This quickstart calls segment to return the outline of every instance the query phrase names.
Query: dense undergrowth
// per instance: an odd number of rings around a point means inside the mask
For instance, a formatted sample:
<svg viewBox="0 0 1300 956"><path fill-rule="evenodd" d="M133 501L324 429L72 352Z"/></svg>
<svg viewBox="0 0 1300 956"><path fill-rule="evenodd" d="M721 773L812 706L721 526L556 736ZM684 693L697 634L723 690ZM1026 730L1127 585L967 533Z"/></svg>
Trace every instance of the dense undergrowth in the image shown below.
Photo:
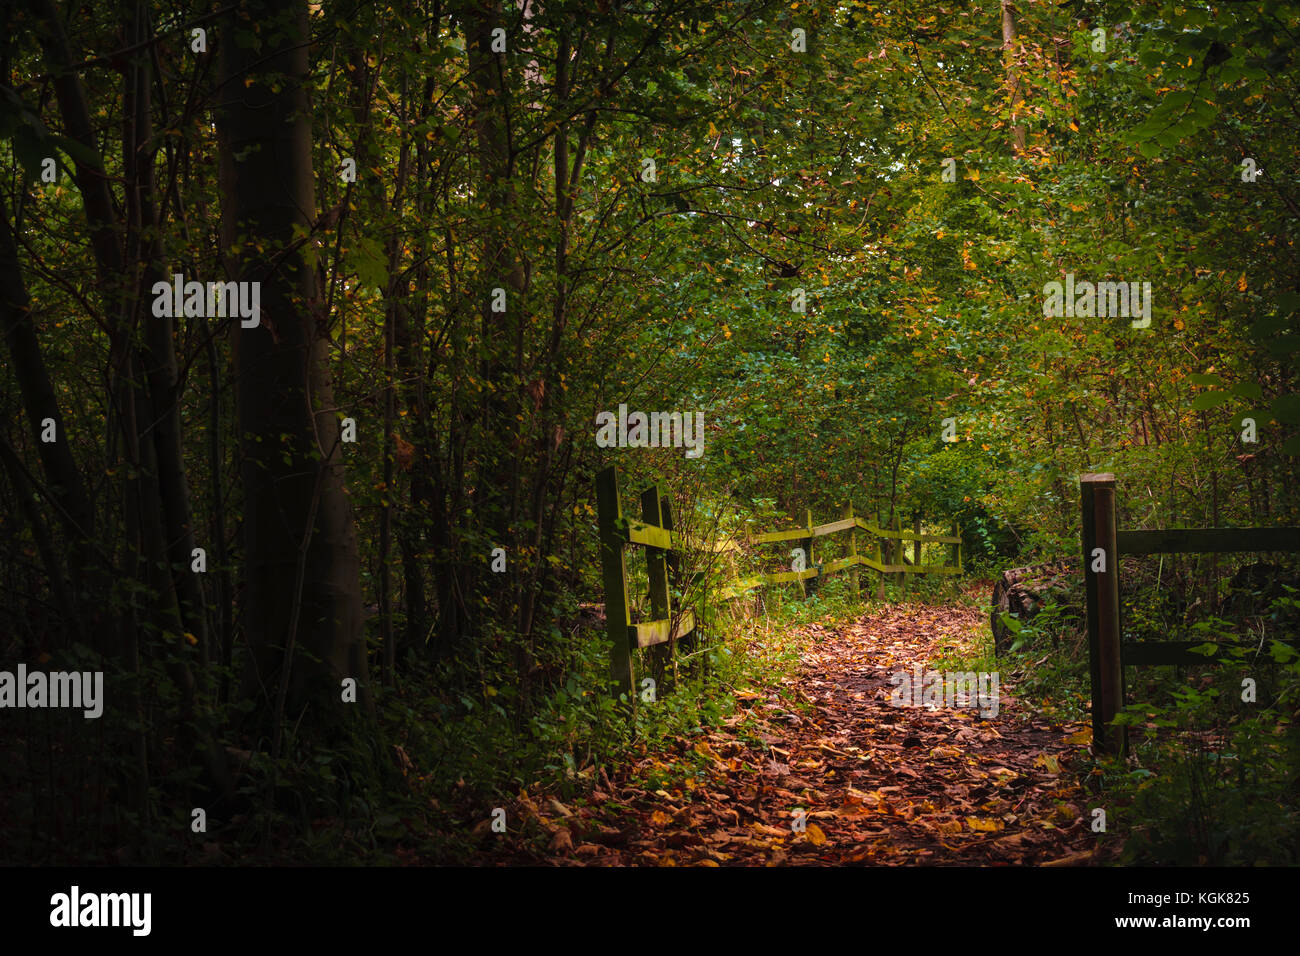
<svg viewBox="0 0 1300 956"><path fill-rule="evenodd" d="M1272 600L1231 589L1223 577L1216 605L1243 612L1234 621L1199 612L1192 585L1166 578L1164 594L1138 572L1126 604L1134 612L1125 618L1125 639L1202 640L1206 665L1126 668L1126 707L1117 721L1129 727L1129 749L1125 758L1089 759L1084 772L1098 805L1107 810L1107 829L1098 836L1121 863L1147 865L1295 865L1300 839L1300 658L1286 639L1296 636L1297 591L1284 584L1271 586ZM964 668L999 668L1021 697L1050 717L1064 721L1089 719L1088 641L1078 605L1050 600L1031 621L1012 622L1017 631L1010 652L995 658L991 641L960 658ZM1232 650L1218 643L1226 639L1246 645ZM1150 609L1163 607L1177 609L1161 617Z"/></svg>

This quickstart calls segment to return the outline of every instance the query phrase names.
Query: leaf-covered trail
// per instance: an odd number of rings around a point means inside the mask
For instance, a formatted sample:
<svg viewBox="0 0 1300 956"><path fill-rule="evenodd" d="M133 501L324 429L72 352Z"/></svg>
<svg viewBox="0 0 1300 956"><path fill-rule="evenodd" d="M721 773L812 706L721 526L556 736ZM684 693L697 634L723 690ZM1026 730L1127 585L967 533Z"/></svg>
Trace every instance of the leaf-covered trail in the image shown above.
<svg viewBox="0 0 1300 956"><path fill-rule="evenodd" d="M944 637L966 638L985 620L979 608L892 605L839 629L811 627L798 672L786 682L786 695L741 695L742 710L710 734L679 742L675 753L650 754L611 777L604 772L587 805L572 808L551 799L523 798L515 810L550 836L542 859L558 865L1007 864L1075 863L1087 861L1096 842L1086 821L1088 803L1068 772L1086 745L1087 733L1078 726L1056 726L1017 703L1003 679L997 716L984 719L974 708L901 708L890 704L892 674L934 664ZM683 762L697 770L683 785L649 791L644 781L664 765ZM804 810L803 828L797 827L797 810Z"/></svg>

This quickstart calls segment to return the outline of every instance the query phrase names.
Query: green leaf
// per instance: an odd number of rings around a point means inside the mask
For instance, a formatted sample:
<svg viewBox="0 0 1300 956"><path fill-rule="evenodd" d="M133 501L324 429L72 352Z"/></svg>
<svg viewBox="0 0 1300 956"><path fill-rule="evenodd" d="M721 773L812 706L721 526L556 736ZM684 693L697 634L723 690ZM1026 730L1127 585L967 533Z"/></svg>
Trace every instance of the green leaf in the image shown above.
<svg viewBox="0 0 1300 956"><path fill-rule="evenodd" d="M69 137L58 134L50 134L49 140L61 149L73 160L94 170L102 172L103 168L98 152Z"/></svg>
<svg viewBox="0 0 1300 956"><path fill-rule="evenodd" d="M42 161L46 158L46 150L38 134L30 126L22 126L15 130L12 140L13 152L23 169L29 181L35 181L40 177Z"/></svg>
<svg viewBox="0 0 1300 956"><path fill-rule="evenodd" d="M1223 383L1219 376L1211 374L1195 373L1190 373L1187 377L1188 381L1199 386L1216 387L1221 388Z"/></svg>
<svg viewBox="0 0 1300 956"><path fill-rule="evenodd" d="M1271 406L1272 414L1281 422L1289 424L1300 424L1300 394L1293 393L1280 396L1274 400Z"/></svg>
<svg viewBox="0 0 1300 956"><path fill-rule="evenodd" d="M1247 409L1235 413L1231 419L1232 427L1236 429L1241 429L1245 427L1244 420L1248 418L1252 419L1258 424L1263 419L1267 417L1267 412L1256 410Z"/></svg>
<svg viewBox="0 0 1300 956"><path fill-rule="evenodd" d="M1272 355L1279 358L1284 358L1300 350L1300 334L1288 334L1266 344L1265 348Z"/></svg>
<svg viewBox="0 0 1300 956"><path fill-rule="evenodd" d="M1220 391L1204 392L1196 397L1191 401L1191 407L1193 410L1202 411L1214 408L1230 400L1231 396L1228 392Z"/></svg>
<svg viewBox="0 0 1300 956"><path fill-rule="evenodd" d="M1274 661L1278 663L1284 664L1297 656L1297 652L1294 647L1289 644L1275 640L1270 642L1269 648L1269 652Z"/></svg>
<svg viewBox="0 0 1300 956"><path fill-rule="evenodd" d="M348 263L357 276L358 285L369 286L382 290L388 279L388 272L382 243L372 238L362 238L349 254Z"/></svg>

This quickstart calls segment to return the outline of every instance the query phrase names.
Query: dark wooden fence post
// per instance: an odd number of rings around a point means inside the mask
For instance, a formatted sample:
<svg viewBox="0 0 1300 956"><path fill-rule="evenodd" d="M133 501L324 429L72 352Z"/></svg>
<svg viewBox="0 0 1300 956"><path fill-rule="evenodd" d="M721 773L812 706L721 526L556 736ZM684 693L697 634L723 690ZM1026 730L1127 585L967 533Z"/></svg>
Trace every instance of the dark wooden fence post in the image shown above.
<svg viewBox="0 0 1300 956"><path fill-rule="evenodd" d="M645 546L652 620L670 619L671 615L671 605L668 581L667 560L668 552L660 548ZM652 676L656 684L656 696L663 690L669 663L672 659L675 640L667 643L654 645L649 651ZM661 496L659 487L653 484L641 494L642 520L651 526L662 527Z"/></svg>
<svg viewBox="0 0 1300 956"><path fill-rule="evenodd" d="M900 568L905 565L905 547L902 537L901 514L896 512L894 516L893 530L897 536L891 539L891 562ZM907 576L905 572L897 571L894 579L896 587L899 591L901 596L906 596L907 582Z"/></svg>
<svg viewBox="0 0 1300 956"><path fill-rule="evenodd" d="M808 536L804 541L806 557L806 568L811 571L815 570L813 526L811 509L806 509L806 524ZM805 598L815 596L818 586L818 577L814 575L803 582Z"/></svg>
<svg viewBox="0 0 1300 956"><path fill-rule="evenodd" d="M623 539L619 532L618 523L622 517L616 467L610 466L599 473L596 478L597 494L598 526L608 634L610 642L611 680L614 695L626 694L629 707L634 706L633 673L630 634L630 616Z"/></svg>
<svg viewBox="0 0 1300 956"><path fill-rule="evenodd" d="M856 540L856 526L849 529L848 555L855 563L849 570L848 575L850 593L854 595L855 600L858 596L859 586L859 574L856 564L858 554ZM852 503L847 503L843 506L842 517L846 519L854 519L854 511Z"/></svg>
<svg viewBox="0 0 1300 956"><path fill-rule="evenodd" d="M682 556L676 551L671 551L666 554L666 565L670 590L674 585L681 594L687 589L683 578ZM691 633L682 637L680 652L688 654L693 652L697 644L697 637L703 624L703 597L701 597L701 614L697 616L696 627ZM670 532L674 529L671 504L667 496L660 496L660 516L661 528ZM678 675L678 666L677 659L679 650L675 639L672 644L673 650L670 656L672 660L672 678L675 683Z"/></svg>
<svg viewBox="0 0 1300 956"><path fill-rule="evenodd" d="M916 537L913 550L913 565L918 567L922 565L922 542L919 540L922 533L922 519L920 511L913 512L913 530Z"/></svg>
<svg viewBox="0 0 1300 956"><path fill-rule="evenodd" d="M1123 755L1127 747L1126 728L1110 726L1123 704L1124 689L1120 640L1118 584L1119 568L1115 506L1115 479L1113 473L1081 474L1082 541L1092 698L1093 743L1096 752Z"/></svg>
<svg viewBox="0 0 1300 956"><path fill-rule="evenodd" d="M875 560L882 568L887 563L889 550L888 540L873 534L875 545ZM879 573L877 589L877 600L883 600L885 596L885 587L886 573L882 569ZM875 517L880 521L880 515L878 510ZM881 530L877 524L877 530Z"/></svg>

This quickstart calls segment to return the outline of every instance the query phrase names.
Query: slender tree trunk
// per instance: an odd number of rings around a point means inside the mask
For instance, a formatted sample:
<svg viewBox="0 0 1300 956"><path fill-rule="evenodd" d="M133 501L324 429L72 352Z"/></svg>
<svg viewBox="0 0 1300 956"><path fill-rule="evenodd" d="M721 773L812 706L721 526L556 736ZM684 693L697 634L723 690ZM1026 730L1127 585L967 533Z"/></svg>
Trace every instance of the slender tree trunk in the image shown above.
<svg viewBox="0 0 1300 956"><path fill-rule="evenodd" d="M481 379L486 386L474 439L474 512L483 534L470 540L479 548L504 547L508 553L508 567L518 568L520 555L515 535L525 477L518 460L523 452L521 382L526 279L526 264L519 258L513 240L518 202L513 181L514 167L510 139L510 95L503 55L492 51L492 31L506 24L495 4L477 0L468 15L466 29L474 107L475 142L482 193L491 213L484 227L477 296L482 325ZM476 597L471 606L480 617L487 606L498 621L511 625L516 622L515 591L503 577L489 573L485 553L462 555L464 592ZM494 289L505 291L505 312L493 311Z"/></svg>
<svg viewBox="0 0 1300 956"><path fill-rule="evenodd" d="M63 563L55 546L54 540L20 458L6 436L0 432L0 460L18 499L22 515L29 526L49 579L51 594L67 616L66 633L74 639L82 639L79 620L72 612L76 606Z"/></svg>
<svg viewBox="0 0 1300 956"><path fill-rule="evenodd" d="M217 641L220 661L222 667L219 691L216 699L224 706L230 699L230 670L233 658L233 627L231 603L234 599L226 541L226 513L222 477L223 457L221 447L222 431L220 373L225 367L218 359L215 339L209 335L206 345L207 360L210 378L208 453L209 481L211 504L208 538L211 544L213 563L216 569L216 598L214 602Z"/></svg>
<svg viewBox="0 0 1300 956"><path fill-rule="evenodd" d="M24 408L59 521L69 542L69 571L74 584L73 593L89 586L83 576L98 562L93 548L94 513L86 487L73 456L54 388L41 352L30 310L30 302L18 258L16 244L4 209L0 207L0 321L14 376L18 383ZM42 423L48 419L54 422L58 441L41 442ZM66 610L75 614L78 605L72 604Z"/></svg>
<svg viewBox="0 0 1300 956"><path fill-rule="evenodd" d="M130 204L138 219L142 268L136 313L145 330L141 355L149 391L149 418L144 439L153 443L157 466L157 486L164 525L166 558L173 569L172 577L184 631L193 635L200 657L200 682L205 680L209 656L206 606L199 575L191 571L192 553L196 545L191 513L190 489L184 466L177 363L173 340L173 319L153 316L151 310L142 307L150 301L154 283L166 280L157 206L153 155L151 113L152 70L148 55L137 56L128 75L132 88L126 102L132 109L127 123L131 134L126 141L126 178L135 196ZM143 44L150 35L145 2L130 0L132 43Z"/></svg>
<svg viewBox="0 0 1300 956"><path fill-rule="evenodd" d="M1016 61L1016 48L1017 26L1015 5L1013 0L1001 0L1001 23L1004 57L1006 68L1011 121L1011 147L1013 156L1020 155L1025 150L1026 142L1025 129L1018 121L1018 105L1021 99L1020 86Z"/></svg>

